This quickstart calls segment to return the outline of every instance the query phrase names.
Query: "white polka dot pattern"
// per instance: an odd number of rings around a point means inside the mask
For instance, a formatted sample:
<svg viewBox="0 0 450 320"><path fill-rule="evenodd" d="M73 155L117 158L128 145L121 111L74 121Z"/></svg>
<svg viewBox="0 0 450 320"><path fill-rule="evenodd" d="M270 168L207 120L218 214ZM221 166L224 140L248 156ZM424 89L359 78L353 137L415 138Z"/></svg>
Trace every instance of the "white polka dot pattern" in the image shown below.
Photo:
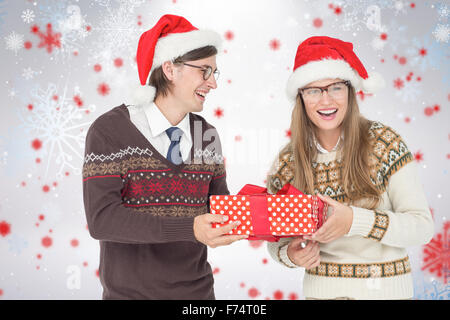
<svg viewBox="0 0 450 320"><path fill-rule="evenodd" d="M271 234L277 236L301 235L310 234L316 231L318 222L317 215L317 197L309 195L266 195L268 207L267 216ZM254 235L253 232L252 218L250 210L250 196L237 195L227 196L210 196L210 202L211 214L229 215L229 220L223 224L214 223L212 227L217 228L234 221L239 221L242 223L228 234L233 234L242 235L240 234Z"/></svg>

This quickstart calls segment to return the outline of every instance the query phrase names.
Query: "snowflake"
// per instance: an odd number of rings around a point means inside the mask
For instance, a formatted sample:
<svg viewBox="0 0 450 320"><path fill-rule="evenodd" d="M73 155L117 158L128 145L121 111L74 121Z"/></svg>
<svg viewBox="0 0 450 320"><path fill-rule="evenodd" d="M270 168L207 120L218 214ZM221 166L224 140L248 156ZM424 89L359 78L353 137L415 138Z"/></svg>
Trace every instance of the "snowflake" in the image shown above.
<svg viewBox="0 0 450 320"><path fill-rule="evenodd" d="M415 37L412 41L412 46L408 47L406 54L410 56L409 62L410 61L411 66L419 66L421 71L425 71L429 68L440 70L450 70L449 47L447 46L441 46L443 45L433 40L430 36L427 35L421 40Z"/></svg>
<svg viewBox="0 0 450 320"><path fill-rule="evenodd" d="M21 17L25 23L29 23L28 24L34 21L35 15L33 11L29 9L23 11Z"/></svg>
<svg viewBox="0 0 450 320"><path fill-rule="evenodd" d="M404 87L404 81L400 78L398 78L394 80L394 86L395 88L400 90L401 89Z"/></svg>
<svg viewBox="0 0 450 320"><path fill-rule="evenodd" d="M440 4L437 9L439 17L439 20L446 20L450 14L450 9L447 5L441 4Z"/></svg>
<svg viewBox="0 0 450 320"><path fill-rule="evenodd" d="M13 31L9 36L5 37L6 45L6 49L10 50L15 52L16 56L19 50L23 48L24 42L24 35L20 34L17 33Z"/></svg>
<svg viewBox="0 0 450 320"><path fill-rule="evenodd" d="M403 81L401 86L399 81L397 88L396 95L396 96L400 97L403 103L409 103L416 102L418 98L421 94L420 86L418 82L410 80L411 81Z"/></svg>
<svg viewBox="0 0 450 320"><path fill-rule="evenodd" d="M48 23L46 27L46 33L42 32L37 25L35 25L31 28L31 32L36 35L40 38L40 43L38 44L38 48L46 47L48 53L52 53L53 49L53 48L58 47L56 48L61 48L61 43L60 41L61 33L58 32L56 33L53 32L53 28L51 23Z"/></svg>
<svg viewBox="0 0 450 320"><path fill-rule="evenodd" d="M134 0L132 1L121 1L118 8L113 9L109 6L105 6L103 17L97 25L92 26L92 31L98 33L100 36L95 43L95 46L91 46L90 58L93 64L105 61L111 61L118 56L134 56L139 37L143 29L135 24L135 9L145 1L141 0ZM104 71L106 75L113 71L113 69L107 69L110 64L104 63L105 68Z"/></svg>
<svg viewBox="0 0 450 320"><path fill-rule="evenodd" d="M450 35L450 30L449 25L438 24L436 28L433 32L433 35L438 42L443 42L447 43L449 41Z"/></svg>
<svg viewBox="0 0 450 320"><path fill-rule="evenodd" d="M12 88L8 90L8 96L11 98L15 98L17 96L18 92L15 88Z"/></svg>
<svg viewBox="0 0 450 320"><path fill-rule="evenodd" d="M86 15L83 15L79 6L73 4L69 1L65 0L56 1L50 0L41 0L38 5L39 11L39 21L46 24L50 23L60 34L60 49L54 51L52 57L56 59L60 59L63 63L73 58L80 50L83 46L86 38L89 33L90 27L86 21Z"/></svg>
<svg viewBox="0 0 450 320"><path fill-rule="evenodd" d="M28 243L25 239L20 236L14 233L8 241L9 245L9 251L14 253L19 254L23 251L22 250L28 247Z"/></svg>
<svg viewBox="0 0 450 320"><path fill-rule="evenodd" d="M58 96L57 86L53 84L49 84L46 90L42 90L38 87L31 91L31 103L34 109L30 110L24 108L19 115L22 121L22 125L28 133L32 135L32 139L38 139L43 142L42 147L44 153L47 157L47 163L45 175L47 177L50 167L57 169L56 178L62 178L68 167L76 174L80 174L80 164L83 159L82 153L84 146L85 133L81 130L90 123L80 123L80 120L85 112L91 112L95 106L88 108L78 107L73 104L72 95L67 94L67 85L62 95ZM74 157L79 158L78 162L74 163Z"/></svg>
<svg viewBox="0 0 450 320"><path fill-rule="evenodd" d="M402 0L398 0L400 1L395 1L394 6L395 11L395 15L398 15L400 13L405 14L407 6L408 6L406 2Z"/></svg>
<svg viewBox="0 0 450 320"><path fill-rule="evenodd" d="M399 46L405 47L404 46L408 45L408 41L409 37L407 34L407 25L402 25L398 23L398 19L391 19L387 27L387 32L389 36L389 39L388 44L392 50L393 52L398 51Z"/></svg>
<svg viewBox="0 0 450 320"><path fill-rule="evenodd" d="M40 0L38 6L39 12L38 21L45 24L50 23L55 26L58 26L60 21L64 20L67 16L68 2L67 0L61 0L57 1L51 0Z"/></svg>
<svg viewBox="0 0 450 320"><path fill-rule="evenodd" d="M34 71L29 67L24 69L23 70L22 75L26 80L30 80L33 79L34 76L36 72Z"/></svg>
<svg viewBox="0 0 450 320"><path fill-rule="evenodd" d="M269 47L273 50L275 50L273 51L279 50L279 49L281 45L280 41L277 39L272 39L269 43Z"/></svg>
<svg viewBox="0 0 450 320"><path fill-rule="evenodd" d="M424 160L424 156L422 152L420 150L414 153L414 157L415 161L419 162Z"/></svg>
<svg viewBox="0 0 450 320"><path fill-rule="evenodd" d="M427 270L431 273L444 280L444 284L448 283L450 256L450 240L448 237L448 233L450 226L450 222L444 222L443 233L438 233L431 241L429 244L425 245L423 249L424 259L424 264L421 270Z"/></svg>
<svg viewBox="0 0 450 320"><path fill-rule="evenodd" d="M215 109L214 112L214 116L218 118L221 118L224 114L224 110L221 108L219 107Z"/></svg>
<svg viewBox="0 0 450 320"><path fill-rule="evenodd" d="M438 280L433 280L430 282L426 281L424 276L422 272L413 274L414 288L415 295L414 298L420 300L450 300L450 284L441 284Z"/></svg>

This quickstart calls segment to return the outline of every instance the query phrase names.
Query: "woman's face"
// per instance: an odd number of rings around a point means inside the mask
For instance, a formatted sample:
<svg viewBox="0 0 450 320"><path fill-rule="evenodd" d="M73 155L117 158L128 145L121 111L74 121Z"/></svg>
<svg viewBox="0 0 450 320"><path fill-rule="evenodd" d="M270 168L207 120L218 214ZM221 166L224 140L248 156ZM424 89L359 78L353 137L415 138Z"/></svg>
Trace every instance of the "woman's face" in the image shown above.
<svg viewBox="0 0 450 320"><path fill-rule="evenodd" d="M348 87L344 80L338 79L322 79L308 84L308 85L301 89L301 93L307 114L309 118L317 128L319 131L332 131L339 130L346 113L348 105ZM327 87L328 91L312 88L320 88L324 89Z"/></svg>

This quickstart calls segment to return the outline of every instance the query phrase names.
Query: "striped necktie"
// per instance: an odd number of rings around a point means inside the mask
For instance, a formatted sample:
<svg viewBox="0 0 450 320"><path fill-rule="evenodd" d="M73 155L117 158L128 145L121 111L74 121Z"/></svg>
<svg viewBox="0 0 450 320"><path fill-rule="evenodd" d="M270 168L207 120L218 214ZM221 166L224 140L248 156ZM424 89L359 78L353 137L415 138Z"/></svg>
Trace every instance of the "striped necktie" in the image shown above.
<svg viewBox="0 0 450 320"><path fill-rule="evenodd" d="M171 141L166 158L173 163L177 165L181 164L182 162L182 158L180 150L180 140L183 133L181 129L177 127L171 127L165 131Z"/></svg>

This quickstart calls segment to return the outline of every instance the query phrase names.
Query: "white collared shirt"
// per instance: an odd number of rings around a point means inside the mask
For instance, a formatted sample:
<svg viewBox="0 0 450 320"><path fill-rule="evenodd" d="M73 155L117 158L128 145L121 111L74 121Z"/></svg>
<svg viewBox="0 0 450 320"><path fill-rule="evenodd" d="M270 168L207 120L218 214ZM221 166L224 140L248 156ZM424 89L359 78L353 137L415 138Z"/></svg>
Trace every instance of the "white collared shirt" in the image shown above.
<svg viewBox="0 0 450 320"><path fill-rule="evenodd" d="M336 151L338 148L342 138L343 141L343 133L339 138L336 144L331 151L329 151L322 147L318 141L313 134L313 139L316 147L319 152L323 154L325 154Z"/></svg>
<svg viewBox="0 0 450 320"><path fill-rule="evenodd" d="M127 106L130 113L130 119L132 122L154 147L160 154L167 158L167 155L171 141L165 131L169 128L173 127L154 102L143 104L141 107L137 106ZM183 160L186 161L189 155L192 145L192 141L190 128L189 113L175 126L183 131L180 141L180 150Z"/></svg>

